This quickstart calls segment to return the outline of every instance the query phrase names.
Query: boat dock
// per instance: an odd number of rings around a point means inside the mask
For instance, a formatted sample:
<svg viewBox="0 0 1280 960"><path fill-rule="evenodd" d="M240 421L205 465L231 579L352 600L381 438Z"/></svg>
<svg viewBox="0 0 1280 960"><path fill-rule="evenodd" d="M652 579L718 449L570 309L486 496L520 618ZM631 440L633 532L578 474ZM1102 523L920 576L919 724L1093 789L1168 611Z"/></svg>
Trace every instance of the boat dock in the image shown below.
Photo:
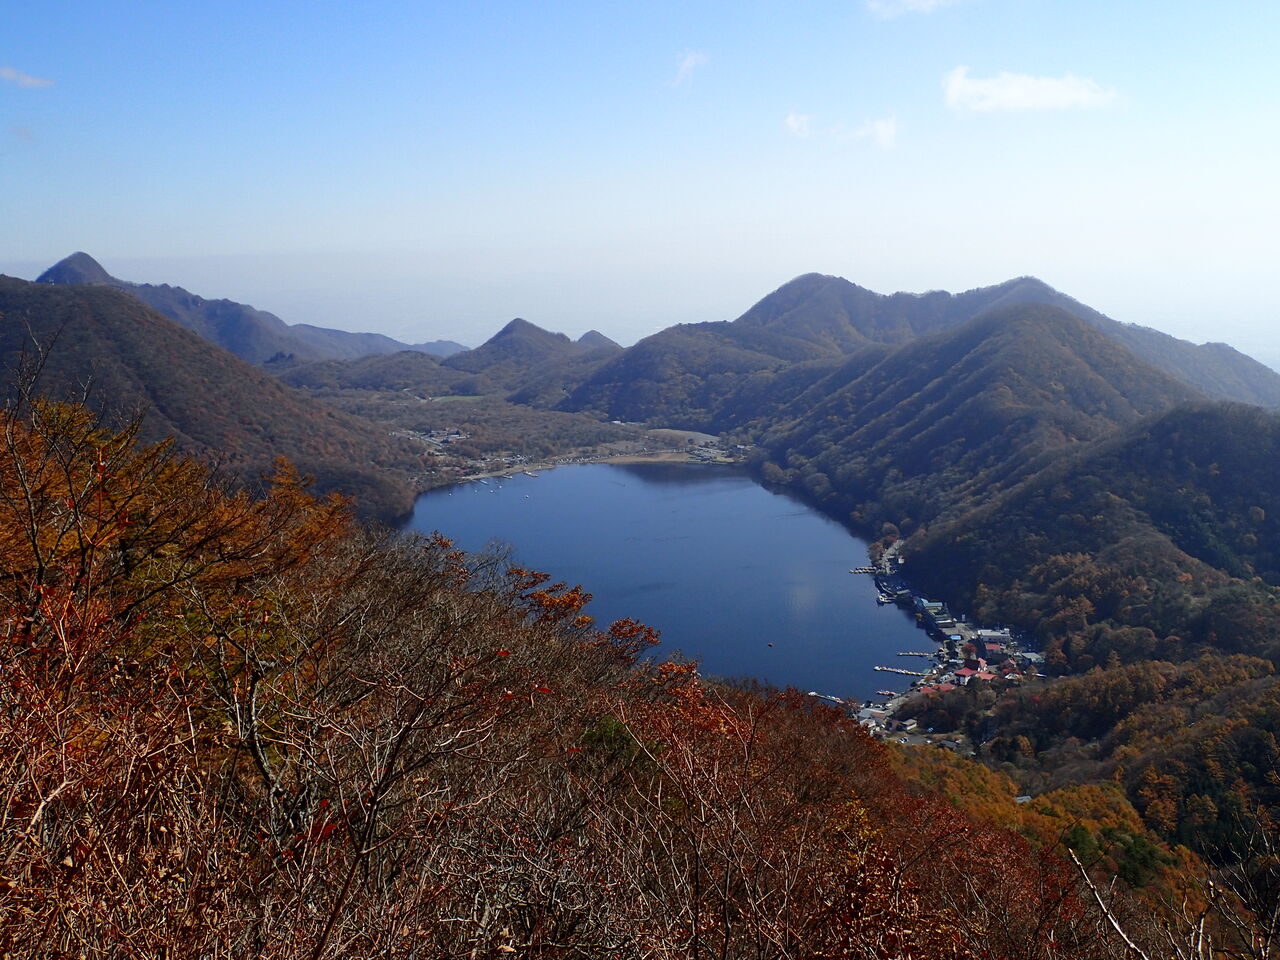
<svg viewBox="0 0 1280 960"><path fill-rule="evenodd" d="M920 671L914 671L901 668L882 666L878 665L873 667L874 670L882 672L888 672L902 675L918 677L925 677L929 675L926 672Z"/></svg>
<svg viewBox="0 0 1280 960"><path fill-rule="evenodd" d="M809 691L808 695L814 698L822 700L840 706L846 706L846 700L830 695L821 694L815 691Z"/></svg>

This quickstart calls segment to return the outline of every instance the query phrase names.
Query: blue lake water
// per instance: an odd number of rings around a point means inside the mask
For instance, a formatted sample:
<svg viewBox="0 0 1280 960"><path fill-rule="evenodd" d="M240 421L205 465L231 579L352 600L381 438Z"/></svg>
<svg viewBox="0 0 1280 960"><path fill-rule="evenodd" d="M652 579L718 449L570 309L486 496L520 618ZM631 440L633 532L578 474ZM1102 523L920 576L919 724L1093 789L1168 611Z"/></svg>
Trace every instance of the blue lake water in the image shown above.
<svg viewBox="0 0 1280 960"><path fill-rule="evenodd" d="M866 544L833 521L786 494L769 491L733 468L677 464L590 464L432 491L420 497L408 528L425 533L438 530L471 552L509 544L513 562L583 587L595 597L587 611L603 624L628 616L657 627L663 635L659 655L675 650L698 660L705 675L747 677L843 697L872 698L876 689L903 690L909 678L872 670L874 664L921 669L923 660L896 657L899 651L934 649L910 616L895 606L877 606L873 578L848 571L867 562Z"/></svg>

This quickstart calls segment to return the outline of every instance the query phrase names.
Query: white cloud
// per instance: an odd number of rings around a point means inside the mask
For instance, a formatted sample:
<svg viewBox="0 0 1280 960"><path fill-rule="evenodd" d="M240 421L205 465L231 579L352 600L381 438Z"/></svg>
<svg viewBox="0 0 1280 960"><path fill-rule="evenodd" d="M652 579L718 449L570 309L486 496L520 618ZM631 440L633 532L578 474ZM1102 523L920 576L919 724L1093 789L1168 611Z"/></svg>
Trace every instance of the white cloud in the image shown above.
<svg viewBox="0 0 1280 960"><path fill-rule="evenodd" d="M44 87L52 85L53 81L32 76L9 66L0 66L0 79L13 83L24 88L33 88Z"/></svg>
<svg viewBox="0 0 1280 960"><path fill-rule="evenodd" d="M929 13L936 9L958 3L962 0L866 0L866 7L875 16L886 19L909 13Z"/></svg>
<svg viewBox="0 0 1280 960"><path fill-rule="evenodd" d="M811 134L811 115L792 112L787 115L784 122L788 131L794 135L801 138L808 138Z"/></svg>
<svg viewBox="0 0 1280 960"><path fill-rule="evenodd" d="M688 51L683 54L677 70L677 74L672 82L673 87L679 86L689 81L697 69L708 62L708 56L702 51Z"/></svg>
<svg viewBox="0 0 1280 960"><path fill-rule="evenodd" d="M867 139L880 149L890 149L896 145L898 130L897 122L895 117L890 116L886 118L870 120L854 131L853 136L860 139Z"/></svg>
<svg viewBox="0 0 1280 960"><path fill-rule="evenodd" d="M855 141L866 141L881 149L891 149L897 144L898 124L895 116L869 120L852 129L845 123L839 122L832 125L815 127L813 115L791 112L784 118L784 126L792 135L806 140L816 136L820 140L831 139L840 143L849 143Z"/></svg>
<svg viewBox="0 0 1280 960"><path fill-rule="evenodd" d="M969 77L967 67L960 66L946 75L943 81L946 103L954 110L983 112L1038 110L1100 107L1116 99L1116 91L1103 88L1094 80L1069 74L1059 78L1034 76L1004 72L989 78Z"/></svg>

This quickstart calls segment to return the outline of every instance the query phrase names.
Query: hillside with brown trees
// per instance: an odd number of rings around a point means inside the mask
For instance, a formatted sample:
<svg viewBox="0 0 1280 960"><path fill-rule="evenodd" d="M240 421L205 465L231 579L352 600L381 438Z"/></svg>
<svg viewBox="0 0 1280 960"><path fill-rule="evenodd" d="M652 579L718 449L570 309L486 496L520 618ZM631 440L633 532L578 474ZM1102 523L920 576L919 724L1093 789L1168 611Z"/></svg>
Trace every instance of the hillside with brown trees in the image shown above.
<svg viewBox="0 0 1280 960"><path fill-rule="evenodd" d="M154 442L172 437L181 450L216 463L253 487L271 470L277 457L288 457L300 471L314 477L320 490L359 494L358 506L363 515L391 521L409 511L415 491L410 477L423 465L421 448L391 436L387 428L316 402L147 307L128 294L105 285L53 285L0 277L0 375L8 391L38 370L38 390L58 399L79 398L122 423L139 416L142 439Z"/></svg>
<svg viewBox="0 0 1280 960"><path fill-rule="evenodd" d="M3 413L0 471L0 676L0 950L8 957L591 957L1116 958L1130 955L1114 924L1153 946L1165 936L1136 903L1095 899L1073 866L901 779L886 749L839 715L795 696L726 689L703 683L691 665L643 660L653 634L638 623L593 624L583 589L456 552L444 539L379 538L353 527L339 501L313 501L286 468L262 500L221 488L203 467L104 427L83 409L38 401Z"/></svg>

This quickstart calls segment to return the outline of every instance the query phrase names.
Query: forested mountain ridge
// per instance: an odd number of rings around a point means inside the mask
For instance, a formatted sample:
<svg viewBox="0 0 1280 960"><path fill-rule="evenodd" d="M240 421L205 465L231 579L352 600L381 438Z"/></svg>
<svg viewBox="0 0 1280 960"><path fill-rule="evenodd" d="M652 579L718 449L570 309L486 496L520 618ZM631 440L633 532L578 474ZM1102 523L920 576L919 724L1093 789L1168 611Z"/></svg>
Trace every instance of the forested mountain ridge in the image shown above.
<svg viewBox="0 0 1280 960"><path fill-rule="evenodd" d="M142 304L137 298L106 285L54 285L0 277L0 359L7 387L13 386L23 359L43 358L37 389L56 398L78 396L87 390L89 404L122 417L141 414L142 439L155 442L172 436L181 450L214 460L252 484L282 456L316 477L318 489L360 494L362 512L385 519L401 516L411 507L413 492L408 475L421 466L420 452L388 436L385 429L306 398L269 375Z"/></svg>
<svg viewBox="0 0 1280 960"><path fill-rule="evenodd" d="M1033 305L1000 308L962 325L910 341L894 349L860 353L777 411L759 439L771 460L789 472L819 504L829 500L865 519L885 514L927 524L944 512L970 508L1043 465L1043 458L1063 447L1104 436L1121 425L1198 397L1196 391L1148 366L1078 318L1053 306Z"/></svg>
<svg viewBox="0 0 1280 960"><path fill-rule="evenodd" d="M1276 516L1280 503L1274 479L1280 466L1280 415L1254 406L1201 401L1139 419L1113 434L1060 450L1037 470L985 503L909 529L907 569L917 587L973 613L982 622L1013 623L1034 637L1048 672L1062 679L1021 689L1014 684L920 700L906 709L928 727L968 730L985 760L1015 775L1029 794L1069 783L1111 781L1122 785L1150 828L1231 869L1256 862L1258 837L1269 837L1280 795L1273 772L1280 767L1280 599Z"/></svg>
<svg viewBox="0 0 1280 960"><path fill-rule="evenodd" d="M904 709L925 727L967 733L986 762L1010 772L1030 794L1080 781L1119 783L1151 829L1235 870L1254 860L1280 798L1271 772L1280 768L1280 588L1277 476L1280 472L1280 415L1253 405L1213 402L1181 379L1156 369L1095 324L1054 306L1017 303L893 347L864 347L835 369L793 363L792 398L742 428L760 443L756 461L765 479L794 486L826 511L863 529L908 537L903 552L912 584L985 622L1014 624L1035 638L1048 672L1065 678L1045 686L997 683L919 697ZM1082 835L1069 841L1078 851L1097 849L1097 839Z"/></svg>
<svg viewBox="0 0 1280 960"><path fill-rule="evenodd" d="M878 294L838 277L806 273L772 292L734 321L678 325L641 340L576 386L570 385L560 409L591 411L611 418L718 431L756 418L733 395L740 387L758 393L759 383L790 364L820 361L829 363L876 345L896 345L963 324L984 313L1021 306L1046 305L1074 314L1157 369L1181 380L1205 396L1280 408L1280 374L1223 344L1194 345L1152 329L1115 321L1034 278L1026 277L957 294L945 292Z"/></svg>
<svg viewBox="0 0 1280 960"><path fill-rule="evenodd" d="M757 372L778 370L788 365L788 361L735 344L724 336L727 323L676 325L644 339L599 366L576 386L570 386L568 394L558 405L559 409L589 412L610 420L647 421L676 428L707 429L726 396L735 388L741 378Z"/></svg>
<svg viewBox="0 0 1280 960"><path fill-rule="evenodd" d="M918 534L911 543L913 555L932 585L968 605L977 602L986 616L1018 620L1038 629L1064 665L1080 671L1105 661L1114 649L1126 662L1156 655L1163 659L1184 659L1207 651L1256 654L1280 664L1280 493L1273 479L1280 460L1280 415L1247 405L1203 403L1184 405L1134 423L1110 437L1069 452L983 509ZM1146 629L1138 647L1133 634L1081 629L1089 641L1065 646L1060 642L1067 628L1088 625ZM1152 636L1178 638L1151 647Z"/></svg>
<svg viewBox="0 0 1280 960"><path fill-rule="evenodd" d="M577 342L562 333L548 331L522 318L514 318L480 347L450 356L443 362L446 367L483 377L483 383L498 389L516 389L543 378L566 362L589 359L589 370L622 350L617 344L597 332L594 338L587 333Z"/></svg>
<svg viewBox="0 0 1280 960"><path fill-rule="evenodd" d="M206 299L179 287L128 282L113 277L88 254L77 252L44 271L35 282L53 284L93 284L110 286L131 294L170 319L249 362L260 364L280 355L292 356L301 361L328 359L350 359L370 354L395 352L410 349L446 356L466 348L449 340L412 345L376 333L354 333L304 324L290 325L273 314L226 299Z"/></svg>
<svg viewBox="0 0 1280 960"><path fill-rule="evenodd" d="M876 294L841 278L809 274L783 285L734 322L734 327L771 330L847 353L867 342L896 343L964 322L980 314L1008 306L1042 304L1057 307L1078 316L1155 367L1188 383L1210 398L1243 402L1280 409L1280 375L1223 343L1193 344L1148 327L1118 322L1033 277L1021 277L997 285L954 294L938 291L921 294Z"/></svg>
<svg viewBox="0 0 1280 960"><path fill-rule="evenodd" d="M889 295L875 293L840 277L806 273L773 291L733 322L732 336L742 342L765 331L807 342L827 351L848 353L870 343L898 344L966 321L982 313L1005 306L1026 303L1041 303L1060 306L1079 315L1078 304L1034 278L1020 278L992 287L977 289L954 295L940 290L917 294L899 292Z"/></svg>

